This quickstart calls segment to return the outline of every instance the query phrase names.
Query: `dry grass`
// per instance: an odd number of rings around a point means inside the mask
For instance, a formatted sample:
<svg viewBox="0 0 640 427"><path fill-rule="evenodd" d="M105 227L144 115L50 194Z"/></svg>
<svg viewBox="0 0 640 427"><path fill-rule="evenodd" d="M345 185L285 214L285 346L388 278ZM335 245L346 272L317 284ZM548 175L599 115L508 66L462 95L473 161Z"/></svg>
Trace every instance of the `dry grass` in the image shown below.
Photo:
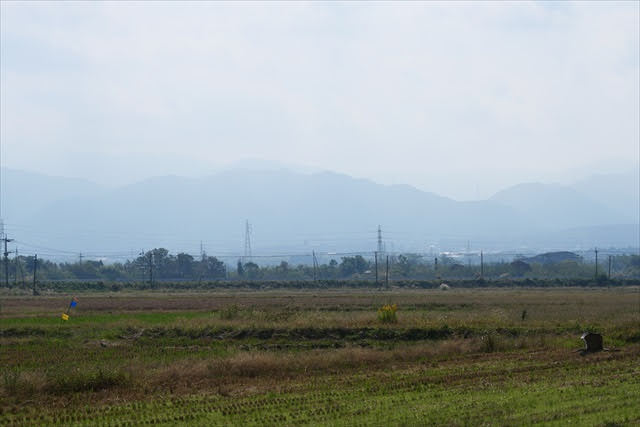
<svg viewBox="0 0 640 427"><path fill-rule="evenodd" d="M25 398L48 393L58 394L117 389L118 393L137 394L147 391L193 391L218 387L245 384L247 380L262 380L263 384L276 384L284 381L301 380L310 376L321 376L335 374L347 375L354 372L373 372L394 367L406 367L417 362L432 364L462 357L469 357L487 350L482 338L457 339L399 346L393 349L378 349L355 347L327 350L316 350L294 353L267 351L240 352L227 357L214 358L210 360L184 358L166 364L134 362L123 368L99 368L49 372L45 369L23 372L16 370L4 370L4 381L0 390L0 396L21 396ZM532 345L539 349L539 343L525 339L502 341L501 350L527 348Z"/></svg>
<svg viewBox="0 0 640 427"><path fill-rule="evenodd" d="M530 348L540 351L549 347L538 339L526 338L507 340L496 338L498 343L496 349L488 350L482 337L473 339L456 339L405 346L386 350L354 347L331 350L316 350L300 353L262 352L242 352L229 357L210 360L181 360L146 373L141 381L146 382L151 389L160 389L169 387L174 391L181 389L204 389L243 384L248 380L262 380L262 384L276 384L289 381L299 381L312 376L337 375L351 375L355 372L365 372L369 373L391 369L404 369L417 363L430 365L469 358L491 351L505 351ZM140 372L145 370L141 367Z"/></svg>
<svg viewBox="0 0 640 427"><path fill-rule="evenodd" d="M591 326L605 333L605 347L617 338L625 358L637 351L640 338L640 288L610 289L502 289L382 292L370 291L338 291L262 292L159 295L82 295L71 322L62 325L58 319L60 308L67 305L68 297L24 298L3 299L0 330L0 363L1 367L0 400L30 407L36 402L52 402L53 406L105 399L143 399L168 393L180 395L214 391L223 394L241 394L309 387L307 381L350 381L357 377L383 378L390 371L411 371L447 365L452 372L474 369L479 362L514 363L513 371L539 360L580 363L580 356L572 350L581 346L576 332ZM377 310L383 304L398 304L397 323L384 325L377 317ZM404 334L410 330L452 330L456 333L416 339ZM295 331L308 329L318 336L306 336ZM361 336L363 329L382 334ZM589 360L617 355L604 353ZM254 331L241 337L236 333ZM109 345L99 344L105 338ZM259 335L269 328L269 334Z"/></svg>
<svg viewBox="0 0 640 427"><path fill-rule="evenodd" d="M455 289L445 292L438 290L417 290L387 291L365 290L323 290L239 292L219 291L203 293L119 293L114 295L94 294L76 294L81 300L78 309L85 313L109 312L114 313L131 312L184 311L212 311L235 305L241 310L254 309L269 311L274 309L283 310L357 311L368 310L390 303L397 303L401 309L415 309L440 310L444 308L472 311L523 303L533 307L543 307L552 311L569 309L577 315L587 316L594 312L614 315L618 307L634 307L637 311L640 301L640 287L620 287L616 288L561 288ZM10 296L3 297L1 316L47 313L57 313L61 307L66 308L70 295L38 297ZM529 314L536 316L536 311L543 316L545 311L535 310ZM593 310L593 306L601 306L604 300L606 306ZM514 308L521 314L521 306ZM612 302L616 307L607 308Z"/></svg>

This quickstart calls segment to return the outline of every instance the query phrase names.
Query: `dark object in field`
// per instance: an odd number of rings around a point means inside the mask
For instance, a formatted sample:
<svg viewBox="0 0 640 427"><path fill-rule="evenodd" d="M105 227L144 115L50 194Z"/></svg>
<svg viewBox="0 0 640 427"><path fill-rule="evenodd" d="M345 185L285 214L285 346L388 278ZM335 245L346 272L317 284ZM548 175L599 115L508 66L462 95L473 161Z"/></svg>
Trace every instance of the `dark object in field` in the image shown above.
<svg viewBox="0 0 640 427"><path fill-rule="evenodd" d="M581 338L585 343L585 347L584 352L595 352L603 350L603 339L602 335L594 333L586 332L582 334Z"/></svg>

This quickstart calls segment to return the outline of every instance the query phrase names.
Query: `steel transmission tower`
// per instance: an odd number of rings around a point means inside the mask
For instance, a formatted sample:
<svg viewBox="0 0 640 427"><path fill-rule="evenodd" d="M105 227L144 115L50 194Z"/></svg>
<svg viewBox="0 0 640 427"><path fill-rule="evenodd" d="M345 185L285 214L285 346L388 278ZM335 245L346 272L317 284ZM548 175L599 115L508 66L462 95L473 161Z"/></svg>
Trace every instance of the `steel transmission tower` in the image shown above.
<svg viewBox="0 0 640 427"><path fill-rule="evenodd" d="M252 254L251 245L251 238L252 228L248 220L246 220L245 229L245 236L244 253L243 262L247 262L251 261Z"/></svg>

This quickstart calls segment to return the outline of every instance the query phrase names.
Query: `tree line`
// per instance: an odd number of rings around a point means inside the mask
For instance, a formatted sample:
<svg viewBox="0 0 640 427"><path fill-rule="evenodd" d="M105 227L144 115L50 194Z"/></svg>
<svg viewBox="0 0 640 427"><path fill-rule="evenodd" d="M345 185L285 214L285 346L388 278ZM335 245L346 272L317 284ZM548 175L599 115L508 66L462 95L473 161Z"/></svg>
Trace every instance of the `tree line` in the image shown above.
<svg viewBox="0 0 640 427"><path fill-rule="evenodd" d="M125 262L108 263L98 260L89 260L73 262L57 262L41 259L35 260L34 256L22 256L9 260L7 271L9 275L9 284L31 282L36 271L38 281L99 280L114 282L174 281L257 280L373 280L377 279L381 282L388 280L442 280L491 278L496 279L521 278L595 278L595 264L573 260L550 263L539 263L517 260L510 262L490 262L481 266L462 263L455 259L444 256L428 260L417 254L390 255L387 262L387 256L381 257L377 261L359 255L346 256L313 266L306 264L291 264L285 260L276 265L259 265L255 262L239 260L230 265L215 257L204 254L198 258L186 253L171 254L166 248L156 248ZM598 275L601 280L608 278L640 278L640 255L619 255L612 257L610 270L608 258L598 264ZM3 258L0 262L0 277L4 278L5 267Z"/></svg>

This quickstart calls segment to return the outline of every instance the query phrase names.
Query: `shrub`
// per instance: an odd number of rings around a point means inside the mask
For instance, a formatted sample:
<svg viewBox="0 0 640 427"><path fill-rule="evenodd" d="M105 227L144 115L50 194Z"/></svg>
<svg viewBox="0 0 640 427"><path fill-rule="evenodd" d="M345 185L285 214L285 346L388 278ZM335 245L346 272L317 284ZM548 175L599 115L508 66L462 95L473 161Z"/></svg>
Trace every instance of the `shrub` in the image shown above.
<svg viewBox="0 0 640 427"><path fill-rule="evenodd" d="M220 310L219 314L221 319L229 320L237 318L239 314L239 308L237 305L233 304L234 305L227 306Z"/></svg>
<svg viewBox="0 0 640 427"><path fill-rule="evenodd" d="M128 376L123 372L118 370L98 368L97 370L83 371L60 372L58 371L49 373L48 383L47 387L49 391L60 393L69 393L78 392L97 391L124 385L130 382Z"/></svg>
<svg viewBox="0 0 640 427"><path fill-rule="evenodd" d="M3 371L3 384L4 388L8 394L15 394L18 389L20 381L20 372L16 369L7 369Z"/></svg>
<svg viewBox="0 0 640 427"><path fill-rule="evenodd" d="M386 323L397 323L397 304L390 305L388 304L378 309L378 318L381 322Z"/></svg>
<svg viewBox="0 0 640 427"><path fill-rule="evenodd" d="M481 350L486 353L491 353L496 352L502 349L503 345L502 341L497 333L493 331L491 331L482 336L482 341Z"/></svg>

